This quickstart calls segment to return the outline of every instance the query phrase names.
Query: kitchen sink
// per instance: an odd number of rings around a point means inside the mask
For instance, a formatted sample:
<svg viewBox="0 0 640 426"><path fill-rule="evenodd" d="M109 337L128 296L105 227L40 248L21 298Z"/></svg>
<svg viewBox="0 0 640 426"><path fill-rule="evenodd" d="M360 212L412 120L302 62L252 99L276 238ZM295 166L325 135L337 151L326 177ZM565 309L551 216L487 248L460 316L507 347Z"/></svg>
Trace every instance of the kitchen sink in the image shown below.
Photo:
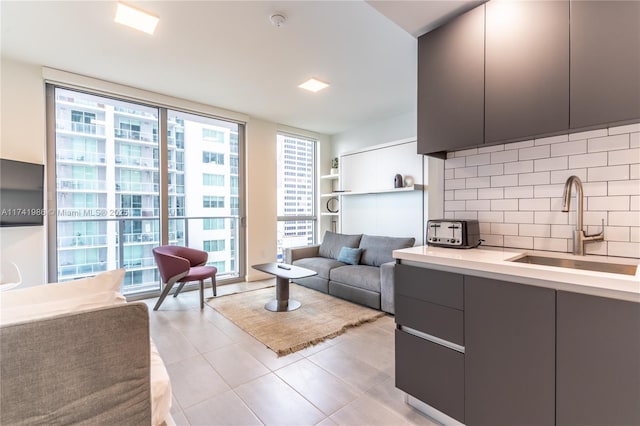
<svg viewBox="0 0 640 426"><path fill-rule="evenodd" d="M613 263L598 262L579 259L570 259L530 255L526 255L524 256L510 261L514 262L550 266L565 268L586 270L609 273L629 275L633 276L636 275L638 265L633 265Z"/></svg>

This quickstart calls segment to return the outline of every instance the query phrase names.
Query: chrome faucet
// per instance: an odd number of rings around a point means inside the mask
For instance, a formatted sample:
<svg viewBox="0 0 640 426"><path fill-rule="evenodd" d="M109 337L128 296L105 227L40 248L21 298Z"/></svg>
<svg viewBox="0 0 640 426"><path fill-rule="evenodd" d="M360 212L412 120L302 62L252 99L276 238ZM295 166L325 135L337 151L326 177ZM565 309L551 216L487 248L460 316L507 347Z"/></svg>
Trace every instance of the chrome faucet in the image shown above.
<svg viewBox="0 0 640 426"><path fill-rule="evenodd" d="M604 241L604 219L602 219L602 229L599 233L591 235L584 234L583 226L583 188L581 180L576 176L572 174L565 183L563 197L564 200L563 205L562 212L568 212L571 198L571 189L573 185L575 185L576 191L576 211L577 217L576 228L573 235L573 254L580 255L584 255L584 247L586 242L597 241Z"/></svg>

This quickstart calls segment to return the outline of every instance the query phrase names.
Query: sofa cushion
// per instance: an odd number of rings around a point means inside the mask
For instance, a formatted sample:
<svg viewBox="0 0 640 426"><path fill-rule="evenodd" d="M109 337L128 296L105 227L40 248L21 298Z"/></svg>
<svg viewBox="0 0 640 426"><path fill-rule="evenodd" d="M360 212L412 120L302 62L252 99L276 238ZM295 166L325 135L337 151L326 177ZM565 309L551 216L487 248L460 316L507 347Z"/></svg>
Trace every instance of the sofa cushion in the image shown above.
<svg viewBox="0 0 640 426"><path fill-rule="evenodd" d="M346 265L348 266L337 267L330 272L330 280L347 284L351 286L375 292L380 292L380 270L378 267L363 265Z"/></svg>
<svg viewBox="0 0 640 426"><path fill-rule="evenodd" d="M359 264L360 258L362 253L362 249L358 248L342 247L338 256L337 260L346 264L355 265Z"/></svg>
<svg viewBox="0 0 640 426"><path fill-rule="evenodd" d="M360 234L354 235L340 234L326 231L322 242L319 249L319 256L333 259L337 259L342 247L358 248L362 235Z"/></svg>
<svg viewBox="0 0 640 426"><path fill-rule="evenodd" d="M310 269L318 273L319 278L329 279L329 274L331 269L337 267L344 266L345 264L334 259L330 259L322 257L312 257L310 258L305 258L294 261L293 265L305 268Z"/></svg>
<svg viewBox="0 0 640 426"><path fill-rule="evenodd" d="M364 249L360 260L361 264L373 266L379 266L384 263L394 261L392 255L392 251L398 249L408 248L413 246L415 242L415 238L404 238L377 236L363 235L360 241L360 248Z"/></svg>

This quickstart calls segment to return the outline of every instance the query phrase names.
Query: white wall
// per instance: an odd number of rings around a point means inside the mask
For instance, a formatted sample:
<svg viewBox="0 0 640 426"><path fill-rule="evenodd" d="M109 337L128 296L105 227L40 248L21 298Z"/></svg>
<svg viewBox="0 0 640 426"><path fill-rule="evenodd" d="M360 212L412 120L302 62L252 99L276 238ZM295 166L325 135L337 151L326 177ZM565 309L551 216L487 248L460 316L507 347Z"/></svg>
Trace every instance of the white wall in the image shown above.
<svg viewBox="0 0 640 426"><path fill-rule="evenodd" d="M640 123L502 145L491 146L449 153L445 165L445 213L447 217L479 220L481 236L489 246L571 252L573 247L572 237L576 222L575 195L571 197L571 212L561 212L564 183L569 176L576 175L582 180L584 187L584 225L588 234L600 232L603 219L605 241L586 243L585 253L592 254L640 258Z"/></svg>
<svg viewBox="0 0 640 426"><path fill-rule="evenodd" d="M112 83L92 80L86 77L76 76L73 84L90 87L94 84L99 84L101 89L116 94L124 90L131 95L142 98L149 97L165 104L187 107L193 110L215 111L215 115L247 121L245 153L247 220L246 278L250 280L264 278L265 274L252 270L251 265L276 260L276 217L276 137L279 126L273 123L251 118L241 114L162 95L124 87ZM38 163L46 164L45 86L43 76L55 79L64 73L34 65L17 62L3 57L1 64L0 157ZM48 281L46 264L47 254L46 226L38 227L0 228L0 259L14 261L22 271L24 286L37 285ZM316 137L320 140L322 158L329 158L329 137L286 127L289 132Z"/></svg>

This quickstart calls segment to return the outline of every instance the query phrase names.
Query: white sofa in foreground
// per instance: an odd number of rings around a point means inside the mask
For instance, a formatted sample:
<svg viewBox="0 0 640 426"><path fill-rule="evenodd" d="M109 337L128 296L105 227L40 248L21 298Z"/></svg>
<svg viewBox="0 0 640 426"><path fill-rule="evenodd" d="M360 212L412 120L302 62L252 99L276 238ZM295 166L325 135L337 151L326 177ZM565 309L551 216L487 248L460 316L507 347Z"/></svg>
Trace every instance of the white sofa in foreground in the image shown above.
<svg viewBox="0 0 640 426"><path fill-rule="evenodd" d="M0 425L80 424L157 425L174 424L169 412L171 404L171 389L168 373L149 335L149 321L147 305L143 303L126 303L125 299L118 291L124 275L124 269L102 273L95 277L65 283L44 285L0 293Z"/></svg>

